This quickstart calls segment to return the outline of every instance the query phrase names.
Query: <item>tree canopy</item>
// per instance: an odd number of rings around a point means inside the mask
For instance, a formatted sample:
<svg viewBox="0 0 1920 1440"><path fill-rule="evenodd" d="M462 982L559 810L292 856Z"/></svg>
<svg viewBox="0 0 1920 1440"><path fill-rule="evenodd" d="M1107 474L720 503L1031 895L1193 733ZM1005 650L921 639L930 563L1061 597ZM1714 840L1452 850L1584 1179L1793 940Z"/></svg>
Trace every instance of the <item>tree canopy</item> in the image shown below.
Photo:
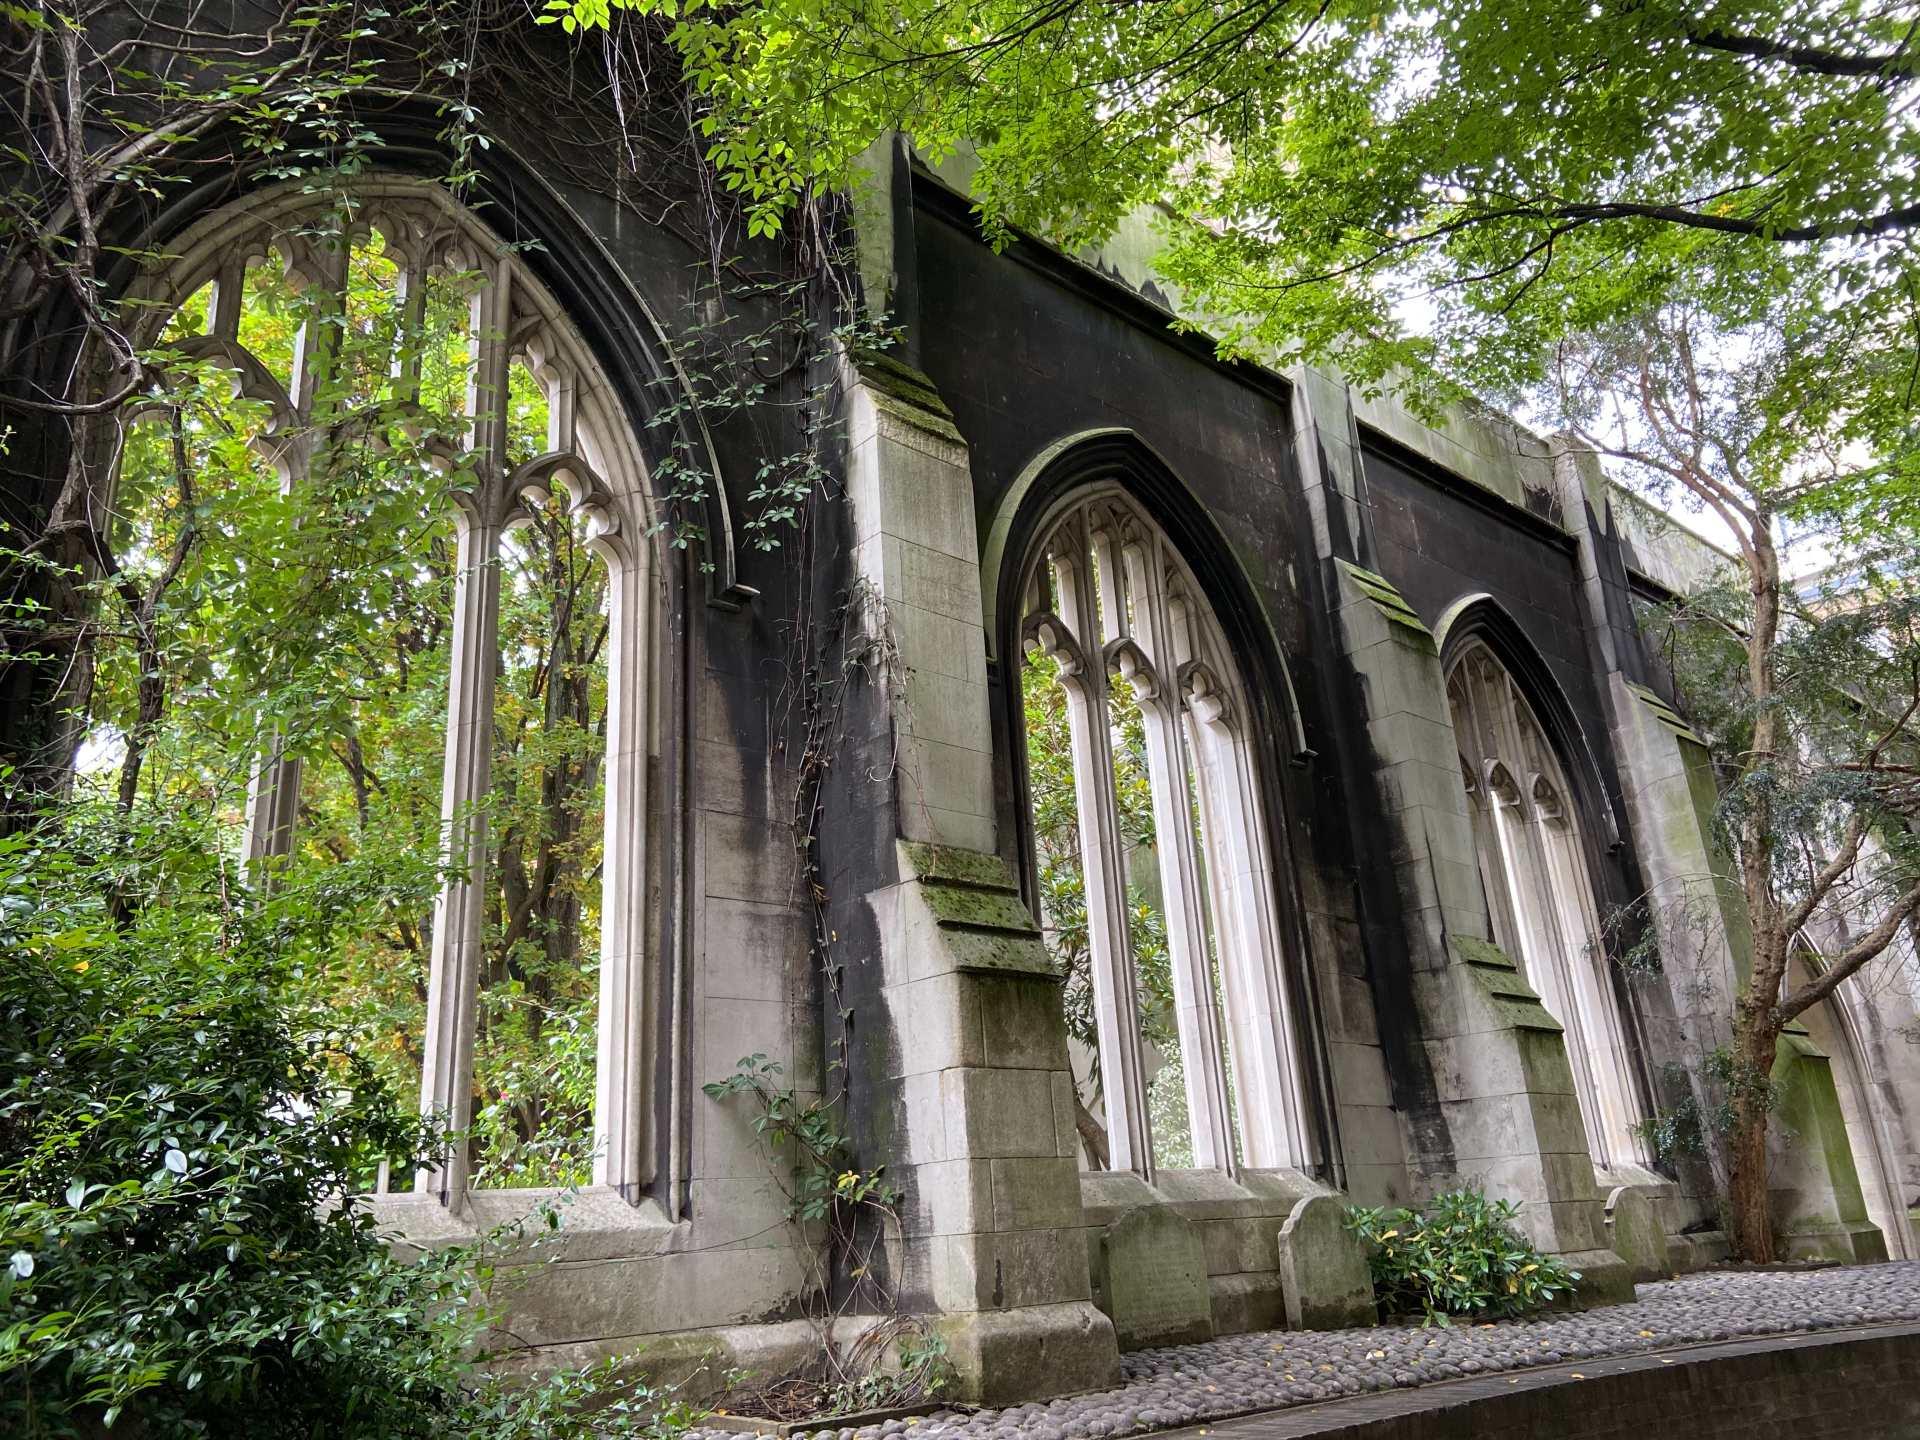
<svg viewBox="0 0 1920 1440"><path fill-rule="evenodd" d="M1559 340L1678 295L1732 328L1761 322L1787 338L1786 359L1764 404L1823 419L1825 436L1866 446L1908 489L1920 276L1911 241L1920 217L1914 102L1920 91L1920 6L1841 0L1658 0L1410 5L1371 0L1118 4L1095 0L754 0L719 8L703 0L549 0L546 18L570 29L663 26L705 102L710 158L751 204L756 228L773 230L808 188L844 182L862 149L896 129L936 161L964 146L976 159L972 191L990 233L1019 227L1072 248L1101 240L1138 206L1158 206L1167 238L1160 269L1231 349L1338 363L1358 383L1426 382L1429 395L1462 386L1502 400L1544 379Z"/></svg>

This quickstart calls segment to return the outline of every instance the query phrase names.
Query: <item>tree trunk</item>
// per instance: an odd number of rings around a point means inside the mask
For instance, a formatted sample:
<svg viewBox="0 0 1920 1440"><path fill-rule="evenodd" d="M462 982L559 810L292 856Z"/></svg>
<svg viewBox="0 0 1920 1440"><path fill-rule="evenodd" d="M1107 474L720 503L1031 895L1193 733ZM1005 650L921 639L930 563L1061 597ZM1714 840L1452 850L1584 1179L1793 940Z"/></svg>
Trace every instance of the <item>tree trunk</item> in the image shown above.
<svg viewBox="0 0 1920 1440"><path fill-rule="evenodd" d="M1110 1155L1107 1132L1081 1099L1076 1087L1074 1099L1076 1128L1087 1153L1089 1163L1092 1169L1103 1171L1110 1168Z"/></svg>
<svg viewBox="0 0 1920 1440"><path fill-rule="evenodd" d="M1776 1013L1790 940L1775 883L1776 820L1770 785L1763 782L1752 789L1740 836L1741 878L1750 935L1750 967L1746 993L1734 1006L1731 1155L1728 1201L1733 1257L1757 1264L1773 1260L1767 1145L1769 1083L1779 1029ZM1746 775L1775 765L1781 737L1779 713L1775 704L1775 649L1780 623L1780 573L1772 532L1772 510L1764 504L1754 507L1744 548L1753 607L1752 627L1747 638L1747 680L1755 715L1749 753L1742 765Z"/></svg>
<svg viewBox="0 0 1920 1440"><path fill-rule="evenodd" d="M23 745L16 756L19 812L6 823L31 819L42 800L66 798L71 791L75 761L86 734L94 699L97 596L92 587L102 574L99 558L104 549L103 517L110 513L108 484L117 450L117 419L112 413L71 416L67 472L39 538L30 546L50 567L38 584L28 574L21 580L46 608L44 631L8 638L8 649L42 656L31 661L9 658L12 664L32 664L41 673L28 683L32 709L43 719L23 725ZM113 371L102 344L89 340L75 368L74 396L102 393L110 388Z"/></svg>
<svg viewBox="0 0 1920 1440"><path fill-rule="evenodd" d="M1728 1204L1732 1232L1729 1238L1733 1258L1755 1263L1770 1263L1774 1257L1769 1204L1765 1114L1763 1110L1756 1115L1738 1117L1729 1143L1732 1151Z"/></svg>
<svg viewBox="0 0 1920 1440"><path fill-rule="evenodd" d="M1767 1102L1772 1059L1777 1037L1764 1016L1743 1012L1737 1017L1741 1033L1736 1037L1732 1128L1729 1135L1730 1166L1728 1196L1729 1239L1733 1258L1753 1263L1771 1263L1775 1257L1769 1193L1768 1132L1769 1108Z"/></svg>

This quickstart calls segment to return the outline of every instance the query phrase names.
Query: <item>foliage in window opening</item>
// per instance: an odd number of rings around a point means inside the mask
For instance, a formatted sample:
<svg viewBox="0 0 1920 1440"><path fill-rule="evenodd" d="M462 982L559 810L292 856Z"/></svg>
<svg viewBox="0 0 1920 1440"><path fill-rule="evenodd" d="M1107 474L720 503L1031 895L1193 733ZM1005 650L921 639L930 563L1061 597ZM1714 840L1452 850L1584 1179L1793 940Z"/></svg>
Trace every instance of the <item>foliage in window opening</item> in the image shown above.
<svg viewBox="0 0 1920 1440"><path fill-rule="evenodd" d="M1106 1130L1094 1110L1102 1093L1081 842L1066 698L1054 660L1030 654L1022 668L1023 703L1042 928L1048 952L1065 979L1064 1000L1069 1035L1077 1042L1075 1100L1077 1129L1095 1168L1106 1168ZM1118 686L1112 695L1115 789L1123 841L1128 851L1127 917L1142 1035L1154 1062L1146 1093L1158 1160L1170 1169L1191 1165L1191 1142L1165 918L1159 904L1154 821L1144 733L1138 704L1126 687Z"/></svg>

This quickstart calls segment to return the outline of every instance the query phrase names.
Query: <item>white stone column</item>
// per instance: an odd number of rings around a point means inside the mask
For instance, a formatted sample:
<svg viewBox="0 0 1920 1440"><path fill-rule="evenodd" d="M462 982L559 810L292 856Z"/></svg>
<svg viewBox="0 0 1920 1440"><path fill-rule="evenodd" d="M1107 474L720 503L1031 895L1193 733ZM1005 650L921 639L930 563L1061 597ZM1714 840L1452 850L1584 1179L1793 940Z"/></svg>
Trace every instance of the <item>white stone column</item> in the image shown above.
<svg viewBox="0 0 1920 1440"><path fill-rule="evenodd" d="M1253 1168L1304 1167L1312 1162L1306 1143L1309 1127L1306 1099L1300 1087L1298 1053L1290 999L1274 961L1284 953L1273 898L1275 883L1252 762L1217 679L1199 665L1188 666L1185 694L1199 752L1203 809L1221 919L1221 968L1232 1020L1245 1163Z"/></svg>
<svg viewBox="0 0 1920 1440"><path fill-rule="evenodd" d="M1032 617L1026 626L1027 641L1055 661L1066 693L1087 922L1088 950L1110 1167L1150 1175L1152 1165L1120 835L1118 829L1104 680L1084 648L1083 635L1098 633L1090 591L1076 555L1065 548L1054 557L1054 575L1062 609L1077 616L1073 623L1051 614Z"/></svg>
<svg viewBox="0 0 1920 1440"><path fill-rule="evenodd" d="M637 1200L646 1175L644 1160L648 990L645 962L649 889L646 868L645 774L647 763L647 687L645 681L649 579L644 568L609 546L595 546L608 565L608 661L600 979L594 1125L595 1145L594 1182L618 1189L628 1200Z"/></svg>
<svg viewBox="0 0 1920 1440"><path fill-rule="evenodd" d="M442 1164L422 1168L415 1189L436 1194L444 1205L457 1206L463 1201L470 1171L470 1147L464 1134L470 1124L479 968L484 953L493 732L494 691L497 672L500 577L499 549L506 522L507 392L510 360L511 270L503 260L490 265L489 283L474 297L471 312L476 358L467 393L476 484L460 502L442 809L442 859L454 869L436 903L429 980L421 1102L423 1113L440 1116L459 1137Z"/></svg>
<svg viewBox="0 0 1920 1440"><path fill-rule="evenodd" d="M472 1119L472 1080L479 965L483 956L493 735L493 702L496 677L501 524L463 512L459 535L442 805L442 858L458 871L444 885L435 906L425 1031L421 1102L423 1113L440 1116L451 1130L464 1133ZM469 1146L463 1137L453 1145L445 1164L422 1169L415 1188L436 1193L444 1204L458 1204L469 1175Z"/></svg>
<svg viewBox="0 0 1920 1440"><path fill-rule="evenodd" d="M1223 1049L1189 784L1192 771L1175 683L1178 649L1172 641L1164 572L1151 540L1123 546L1136 626L1146 646L1136 659L1124 652L1115 657L1119 673L1132 685L1140 706L1147 748L1163 911L1165 915L1194 1163L1199 1168L1235 1169L1237 1162L1223 1068Z"/></svg>
<svg viewBox="0 0 1920 1440"><path fill-rule="evenodd" d="M316 398L333 373L340 339L339 319L344 315L350 243L344 235L336 248L326 249L299 241L288 258L287 273L304 291L316 292L313 316L303 324L297 336L288 393L292 431L278 459L283 497L292 495L324 458L324 435L317 433ZM250 777L242 849L247 871L264 880L263 868L291 853L299 805L301 760L287 753L285 732L276 724L267 728L256 767ZM245 290L246 255L231 257L218 274L209 318L211 335L237 341Z"/></svg>

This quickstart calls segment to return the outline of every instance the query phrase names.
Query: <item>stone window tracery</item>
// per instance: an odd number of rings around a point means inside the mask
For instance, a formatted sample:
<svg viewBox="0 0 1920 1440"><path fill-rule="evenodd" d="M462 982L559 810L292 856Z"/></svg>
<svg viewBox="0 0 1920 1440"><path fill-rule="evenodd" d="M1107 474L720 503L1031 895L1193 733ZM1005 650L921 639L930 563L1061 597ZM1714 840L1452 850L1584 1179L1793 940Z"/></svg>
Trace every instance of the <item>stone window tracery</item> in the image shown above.
<svg viewBox="0 0 1920 1440"><path fill-rule="evenodd" d="M437 188L412 181L373 179L354 189L343 226L326 201L287 192L259 197L189 229L172 264L144 292L145 344L162 346L195 385L222 375L233 396L219 417L257 455L263 484L295 507L354 453L401 453L440 476L419 490L452 501L451 534L419 562L423 591L436 564L447 582L429 609L444 659L438 826L448 875L419 937L427 954L423 1022L403 1043L419 1047L420 1103L461 1137L443 1160L415 1176L415 1188L457 1206L473 1185L593 1183L637 1200L650 1173L645 1138L646 785L655 612L645 469L620 403L560 308L512 251ZM239 849L259 884L301 843L302 806L336 755L363 796L382 781L374 758L321 721L262 714ZM525 1044L580 1052L578 1110L591 1113L590 1133L557 1149L552 1165L506 1160L475 1119L525 1126L491 1045L510 1030ZM581 1037L538 1033L559 1011L536 993L557 973L590 1001ZM122 450L118 503L137 506L145 418L135 417ZM540 925L527 925L528 891L540 886Z"/></svg>
<svg viewBox="0 0 1920 1440"><path fill-rule="evenodd" d="M1100 488L1078 499L1047 521L1024 578L1025 695L1041 910L1050 943L1067 970L1070 1029L1083 1032L1074 1060L1083 1138L1092 1163L1148 1175L1160 1168L1304 1167L1311 1161L1291 1001L1285 981L1273 858L1264 822L1246 704L1223 636L1191 572L1157 525L1118 488Z"/></svg>
<svg viewBox="0 0 1920 1440"><path fill-rule="evenodd" d="M1562 767L1518 685L1485 643L1475 640L1466 645L1449 670L1449 700L1459 744L1481 878L1497 943L1514 957L1549 1011L1562 1025L1589 1149L1596 1166L1650 1162L1647 1146L1632 1128L1642 1118L1631 1079L1632 1060L1614 991L1598 908L1585 859L1583 841Z"/></svg>

